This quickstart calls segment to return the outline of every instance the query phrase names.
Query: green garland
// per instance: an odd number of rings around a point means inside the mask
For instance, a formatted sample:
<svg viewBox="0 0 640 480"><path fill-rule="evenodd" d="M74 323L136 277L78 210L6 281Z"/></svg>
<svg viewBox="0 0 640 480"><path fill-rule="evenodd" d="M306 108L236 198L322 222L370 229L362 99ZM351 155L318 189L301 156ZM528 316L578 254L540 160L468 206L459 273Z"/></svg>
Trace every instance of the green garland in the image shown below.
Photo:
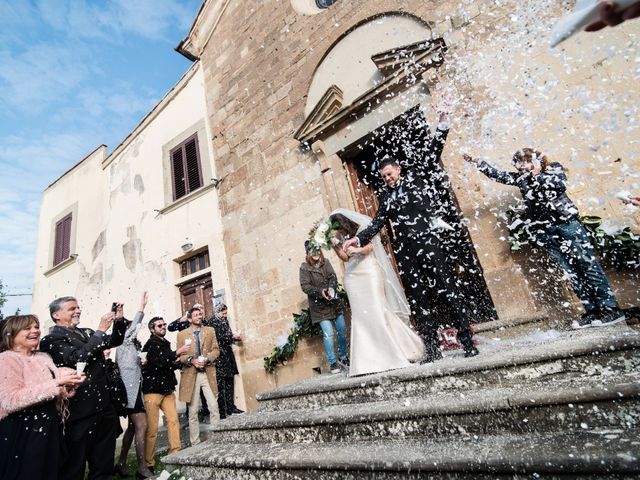
<svg viewBox="0 0 640 480"><path fill-rule="evenodd" d="M578 219L585 228L597 253L602 261L620 270L632 270L640 268L640 236L633 233L630 227L626 227L614 234L610 234L601 228L603 218L596 216L580 216ZM518 251L524 246L534 244L534 236L530 229L539 228L539 224L533 223L528 219L522 219L522 210L512 206L506 213L509 233L509 239L512 251Z"/></svg>
<svg viewBox="0 0 640 480"><path fill-rule="evenodd" d="M269 373L273 373L275 369L278 365L286 365L286 363L295 353L297 349L300 338L313 338L321 335L321 329L319 324L312 324L310 313L308 309L303 309L299 314L293 313L294 323L293 327L289 333L285 344L281 346L274 346L271 355L264 358L264 368ZM338 284L337 295L344 310L349 307L348 298L343 288Z"/></svg>

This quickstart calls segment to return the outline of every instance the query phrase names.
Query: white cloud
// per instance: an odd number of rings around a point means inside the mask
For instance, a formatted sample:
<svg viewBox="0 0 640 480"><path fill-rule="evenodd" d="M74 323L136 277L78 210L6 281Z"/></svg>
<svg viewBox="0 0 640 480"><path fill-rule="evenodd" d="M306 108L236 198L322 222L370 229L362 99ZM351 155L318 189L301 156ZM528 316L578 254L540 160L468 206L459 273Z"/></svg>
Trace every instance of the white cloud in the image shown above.
<svg viewBox="0 0 640 480"><path fill-rule="evenodd" d="M183 2L172 0L159 1L155 0L140 0L133 2L126 0L116 0L116 15L122 29L155 40L163 39L165 34L171 27L185 29L189 27L196 13L193 9L193 1L190 5Z"/></svg>
<svg viewBox="0 0 640 480"><path fill-rule="evenodd" d="M50 132L39 137L21 137L13 135L0 138L0 167L4 173L0 185L0 263L0 277L10 294L31 292L33 276L41 193L45 187L89 152L85 150L87 142L86 134L65 132L55 133ZM30 296L10 297L3 311L12 314L18 307L24 312L30 311Z"/></svg>
<svg viewBox="0 0 640 480"><path fill-rule="evenodd" d="M129 118L139 115L141 116L150 110L155 104L160 96L158 93L147 91L141 91L129 83L123 82L114 82L116 83L99 89L86 90L79 92L77 96L79 107L83 111L95 116L106 115L118 115Z"/></svg>
<svg viewBox="0 0 640 480"><path fill-rule="evenodd" d="M57 0L39 0L38 5L39 14L50 26L61 31L67 31L71 36L87 39L100 39L110 41L121 41L124 34L134 34L152 40L164 40L168 31L176 28L185 29L189 27L194 18L199 1L193 0L188 2L176 0L114 0L97 4L83 0L61 1Z"/></svg>
<svg viewBox="0 0 640 480"><path fill-rule="evenodd" d="M32 29L37 25L36 14L32 5L25 1L5 1L0 3L0 38L14 38L22 32Z"/></svg>
<svg viewBox="0 0 640 480"><path fill-rule="evenodd" d="M38 44L21 51L11 51L4 49L0 51L0 63L3 67L0 71L0 97L4 103L16 109L33 113L37 113L43 110L52 103L56 103L65 98L76 87L89 77L90 70L84 62L78 60L77 52L69 50L68 46L61 44Z"/></svg>

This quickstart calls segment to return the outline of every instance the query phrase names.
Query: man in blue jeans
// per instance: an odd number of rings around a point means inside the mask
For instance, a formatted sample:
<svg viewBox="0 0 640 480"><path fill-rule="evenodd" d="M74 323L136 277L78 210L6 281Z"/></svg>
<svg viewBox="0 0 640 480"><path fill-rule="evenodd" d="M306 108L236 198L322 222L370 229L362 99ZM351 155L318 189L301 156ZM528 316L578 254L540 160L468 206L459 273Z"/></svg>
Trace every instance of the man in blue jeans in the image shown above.
<svg viewBox="0 0 640 480"><path fill-rule="evenodd" d="M500 183L519 187L530 220L529 229L538 245L544 248L565 272L574 291L585 308L585 312L580 319L573 322L573 328L582 328L615 324L625 319L624 313L618 308L616 299L611 289L603 268L597 260L586 231L578 220L578 209L566 194L567 178L560 163L548 161L547 156L530 148L523 148L515 153L512 160L518 172L509 172L498 170L485 162L465 154L463 156L466 161L477 165L479 170L488 177Z"/></svg>

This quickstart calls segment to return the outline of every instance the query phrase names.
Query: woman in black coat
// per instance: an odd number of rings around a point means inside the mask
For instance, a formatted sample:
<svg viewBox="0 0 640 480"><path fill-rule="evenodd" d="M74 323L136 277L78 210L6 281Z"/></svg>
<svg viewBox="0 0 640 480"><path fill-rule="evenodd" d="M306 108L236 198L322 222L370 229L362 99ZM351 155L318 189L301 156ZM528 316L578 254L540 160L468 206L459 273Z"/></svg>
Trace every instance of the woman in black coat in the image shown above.
<svg viewBox="0 0 640 480"><path fill-rule="evenodd" d="M218 403L220 418L223 419L234 414L241 414L245 412L236 407L234 401L234 376L239 374L235 357L232 346L236 342L243 340L239 334L234 335L230 327L227 316L228 312L226 304L218 304L215 309L215 317L207 324L215 329L218 344L220 353L216 361L216 375L218 391Z"/></svg>
<svg viewBox="0 0 640 480"><path fill-rule="evenodd" d="M335 374L341 372L338 361L345 367L349 365L346 334L346 326L340 301L336 298L335 293L338 284L336 275L329 261L325 259L321 250L314 251L307 240L305 244L306 258L300 267L299 276L301 288L308 297L311 320L313 324L320 324L323 334L324 344L331 373ZM338 353L340 358L336 359L334 347L334 326L337 333Z"/></svg>

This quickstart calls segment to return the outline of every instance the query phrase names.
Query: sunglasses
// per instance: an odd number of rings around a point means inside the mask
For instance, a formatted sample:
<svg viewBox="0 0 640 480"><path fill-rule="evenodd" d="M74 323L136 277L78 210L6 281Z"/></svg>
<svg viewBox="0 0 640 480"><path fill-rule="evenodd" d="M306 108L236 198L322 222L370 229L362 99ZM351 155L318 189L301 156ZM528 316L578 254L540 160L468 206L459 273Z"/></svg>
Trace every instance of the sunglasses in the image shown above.
<svg viewBox="0 0 640 480"><path fill-rule="evenodd" d="M162 328L166 327L166 323L162 323L164 324L156 324L155 327L158 328Z"/></svg>

